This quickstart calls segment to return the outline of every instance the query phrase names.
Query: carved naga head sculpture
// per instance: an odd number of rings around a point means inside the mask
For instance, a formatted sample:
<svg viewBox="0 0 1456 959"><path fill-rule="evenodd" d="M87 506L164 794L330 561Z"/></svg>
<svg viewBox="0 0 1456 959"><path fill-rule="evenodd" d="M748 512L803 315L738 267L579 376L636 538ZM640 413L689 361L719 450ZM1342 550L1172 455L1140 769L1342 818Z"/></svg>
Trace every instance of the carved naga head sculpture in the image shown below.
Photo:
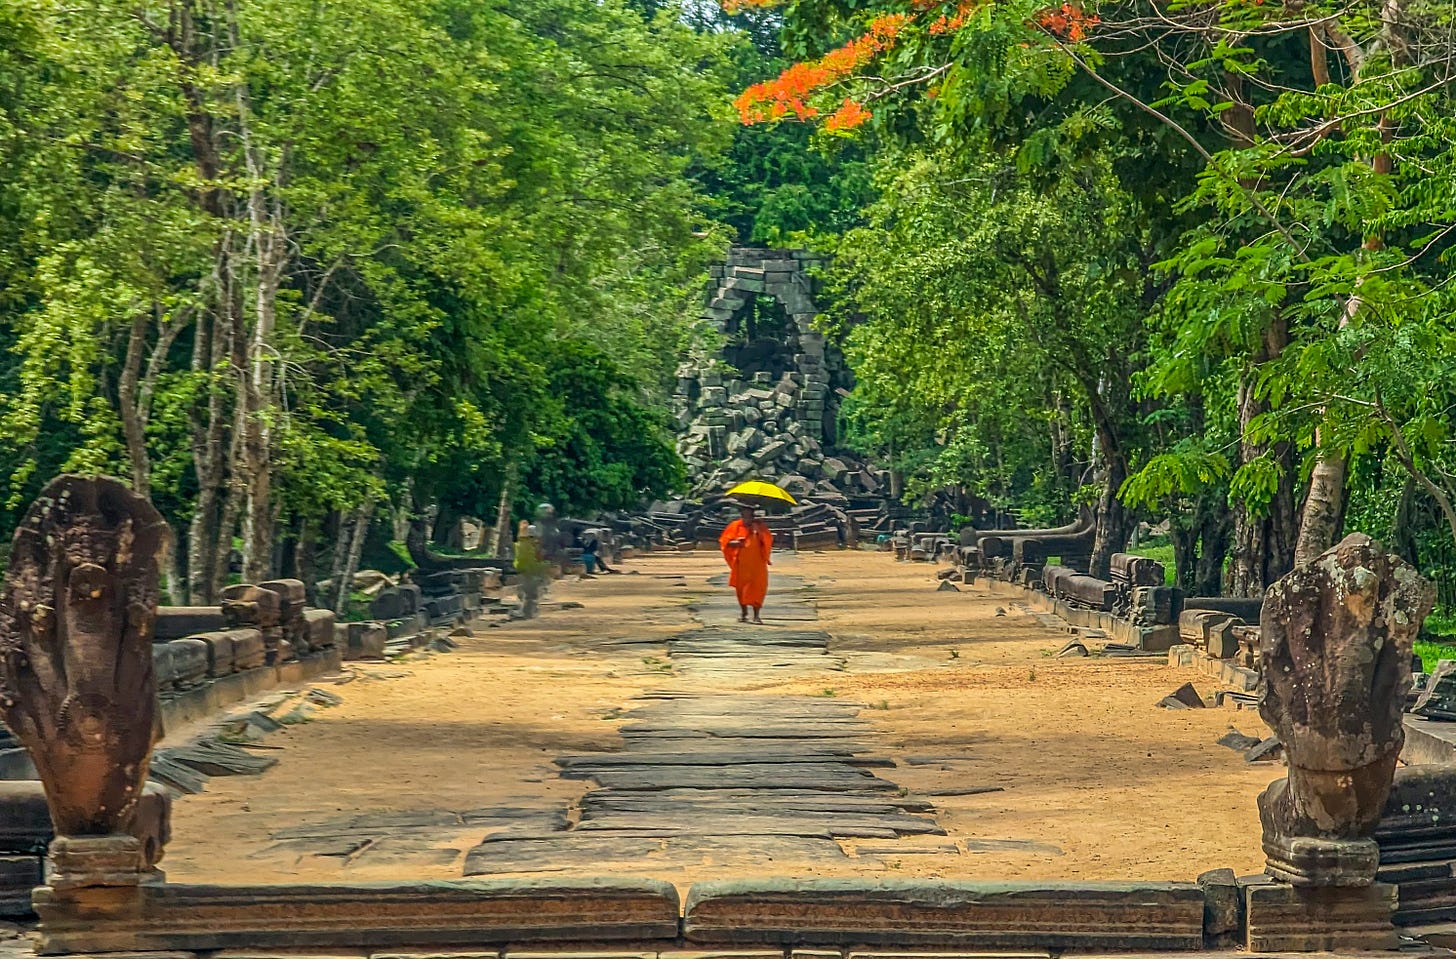
<svg viewBox="0 0 1456 959"><path fill-rule="evenodd" d="M1269 589L1261 618L1263 685L1260 713L1282 742L1288 761L1288 777L1268 787L1259 802L1271 874L1292 882L1321 885L1360 885L1372 880L1379 852L1368 838L1384 808L1404 739L1402 712L1410 685L1412 644L1434 601L1434 588L1415 569L1364 535L1352 534L1308 565L1297 568Z"/></svg>
<svg viewBox="0 0 1456 959"><path fill-rule="evenodd" d="M158 594L158 558L170 535L165 521L148 500L111 478L62 475L51 482L27 512L16 534L0 607L0 713L29 751L45 789L58 835L99 836L123 832L130 822L147 776L150 753L156 737L156 697L151 645Z"/></svg>

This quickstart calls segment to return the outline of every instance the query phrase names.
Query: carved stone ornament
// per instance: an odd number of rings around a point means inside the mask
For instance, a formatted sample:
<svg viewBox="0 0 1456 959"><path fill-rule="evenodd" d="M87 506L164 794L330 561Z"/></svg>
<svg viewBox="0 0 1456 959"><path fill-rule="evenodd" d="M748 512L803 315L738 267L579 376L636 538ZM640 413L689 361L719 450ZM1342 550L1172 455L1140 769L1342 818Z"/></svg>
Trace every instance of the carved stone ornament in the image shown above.
<svg viewBox="0 0 1456 959"><path fill-rule="evenodd" d="M117 837L129 829L148 774L149 756L158 734L151 642L158 595L158 559L168 542L169 527L149 501L111 478L62 475L51 482L28 510L15 535L0 608L0 712L30 754L44 787L58 837Z"/></svg>
<svg viewBox="0 0 1456 959"><path fill-rule="evenodd" d="M1285 747L1289 776L1270 785L1258 799L1269 875L1300 886L1361 886L1373 882L1379 851L1369 836L1381 817L1404 738L1402 711L1411 682L1412 644L1434 601L1434 588L1408 564L1364 535L1352 534L1308 565L1297 568L1269 589L1261 618L1261 653L1264 663L1260 712Z"/></svg>

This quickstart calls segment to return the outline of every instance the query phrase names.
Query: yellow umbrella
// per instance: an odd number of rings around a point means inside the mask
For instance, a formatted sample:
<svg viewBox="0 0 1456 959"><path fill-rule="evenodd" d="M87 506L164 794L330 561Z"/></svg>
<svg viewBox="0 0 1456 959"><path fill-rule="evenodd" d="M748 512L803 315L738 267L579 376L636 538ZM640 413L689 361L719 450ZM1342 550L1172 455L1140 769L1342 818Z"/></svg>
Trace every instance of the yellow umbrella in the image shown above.
<svg viewBox="0 0 1456 959"><path fill-rule="evenodd" d="M756 507L766 509L780 509L796 505L796 500L788 493L776 485L760 481L746 481L735 486L727 492L726 496Z"/></svg>

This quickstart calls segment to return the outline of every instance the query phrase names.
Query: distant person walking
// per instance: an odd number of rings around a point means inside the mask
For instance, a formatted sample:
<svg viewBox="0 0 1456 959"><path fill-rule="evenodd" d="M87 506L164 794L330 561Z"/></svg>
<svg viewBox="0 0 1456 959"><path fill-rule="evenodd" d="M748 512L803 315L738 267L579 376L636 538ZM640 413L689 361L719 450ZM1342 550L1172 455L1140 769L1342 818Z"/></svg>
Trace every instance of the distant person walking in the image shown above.
<svg viewBox="0 0 1456 959"><path fill-rule="evenodd" d="M600 541L600 537L593 533L588 533L582 549L581 560L588 575L594 574L598 568L605 573L615 573L616 571L608 567L602 556L603 547Z"/></svg>
<svg viewBox="0 0 1456 959"><path fill-rule="evenodd" d="M753 614L752 622L762 625L761 610L766 594L773 541L773 534L751 505L740 504L740 518L729 524L720 537L720 546L730 570L729 584L735 588L741 611L740 622L748 622L750 608Z"/></svg>
<svg viewBox="0 0 1456 959"><path fill-rule="evenodd" d="M521 619L534 619L539 613L539 604L545 590L550 563L542 556L538 528L522 522L518 534L514 557L514 565L517 576L517 592L519 603L517 614Z"/></svg>

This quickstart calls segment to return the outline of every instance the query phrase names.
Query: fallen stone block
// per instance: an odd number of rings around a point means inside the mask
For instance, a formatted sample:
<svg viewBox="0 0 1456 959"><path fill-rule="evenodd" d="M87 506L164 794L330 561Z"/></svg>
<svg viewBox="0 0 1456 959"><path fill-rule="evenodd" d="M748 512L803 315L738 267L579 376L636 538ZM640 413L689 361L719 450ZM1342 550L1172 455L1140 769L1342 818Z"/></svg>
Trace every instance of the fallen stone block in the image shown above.
<svg viewBox="0 0 1456 959"><path fill-rule="evenodd" d="M149 780L183 795L192 795L200 793L205 789L206 777L190 767L175 762L162 753L153 754L149 769Z"/></svg>
<svg viewBox="0 0 1456 959"><path fill-rule="evenodd" d="M1167 708L1206 708L1204 701L1191 683L1185 683L1158 703Z"/></svg>
<svg viewBox="0 0 1456 959"><path fill-rule="evenodd" d="M1410 712L1429 719L1447 721L1456 721L1456 660L1440 660L1426 681L1424 688Z"/></svg>
<svg viewBox="0 0 1456 959"><path fill-rule="evenodd" d="M1195 883L1077 883L826 880L763 879L696 883L690 890L685 908L684 935L690 943L788 943L796 945L922 945L1083 950L1196 949L1203 945L1204 893Z"/></svg>
<svg viewBox="0 0 1456 959"><path fill-rule="evenodd" d="M1205 649L1208 648L1210 635L1215 631L1231 625L1238 619L1233 614L1222 611L1185 607L1178 620L1180 638L1186 643Z"/></svg>
<svg viewBox="0 0 1456 959"><path fill-rule="evenodd" d="M346 661L369 660L381 660L385 658L385 651L389 640L388 631L384 624L376 622L346 623L346 644L343 657Z"/></svg>
<svg viewBox="0 0 1456 959"><path fill-rule="evenodd" d="M378 620L387 621L401 619L412 616L422 608L423 596L420 588L417 584L408 583L383 591L371 601L369 608L371 616Z"/></svg>
<svg viewBox="0 0 1456 959"><path fill-rule="evenodd" d="M189 767L204 776L211 777L241 775L258 775L277 764L276 757L255 753L231 744L213 740L202 740L193 744L164 750L160 753L173 762Z"/></svg>
<svg viewBox="0 0 1456 959"><path fill-rule="evenodd" d="M1231 660L1237 658L1240 653L1240 643L1234 631L1236 628L1234 620L1228 620L1221 623L1210 625L1207 632L1207 647L1208 655L1216 659L1225 660Z"/></svg>
<svg viewBox="0 0 1456 959"><path fill-rule="evenodd" d="M1258 737L1247 736L1232 728L1214 742L1219 745L1244 754L1262 742Z"/></svg>
<svg viewBox="0 0 1456 959"><path fill-rule="evenodd" d="M1132 587L1130 592L1129 617L1135 624L1148 626L1174 624L1181 610L1181 591L1175 587L1163 586Z"/></svg>
<svg viewBox="0 0 1456 959"><path fill-rule="evenodd" d="M1257 745L1249 749L1245 754L1245 760L1250 763L1261 762L1276 762L1282 758L1283 750L1282 745L1277 737L1272 736L1263 740Z"/></svg>
<svg viewBox="0 0 1456 959"><path fill-rule="evenodd" d="M176 689L176 675L174 655L169 643L157 643L152 645L153 674L157 692L162 693Z"/></svg>

